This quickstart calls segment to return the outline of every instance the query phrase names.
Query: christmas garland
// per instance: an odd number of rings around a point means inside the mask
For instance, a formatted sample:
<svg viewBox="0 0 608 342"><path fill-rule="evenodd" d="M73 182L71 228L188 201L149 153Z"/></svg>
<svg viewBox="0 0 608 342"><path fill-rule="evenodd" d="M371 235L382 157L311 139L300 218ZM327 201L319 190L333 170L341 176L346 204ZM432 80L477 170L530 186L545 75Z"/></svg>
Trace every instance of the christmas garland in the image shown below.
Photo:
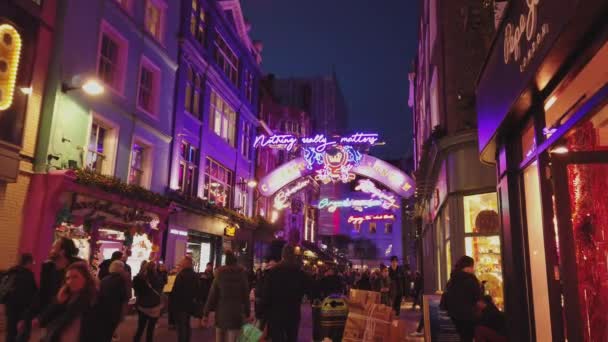
<svg viewBox="0 0 608 342"><path fill-rule="evenodd" d="M148 203L160 207L168 207L170 203L170 199L160 194L151 191L136 185L128 184L122 181L120 178L105 176L86 169L75 169L76 183L99 188L107 192L117 194L132 199Z"/></svg>

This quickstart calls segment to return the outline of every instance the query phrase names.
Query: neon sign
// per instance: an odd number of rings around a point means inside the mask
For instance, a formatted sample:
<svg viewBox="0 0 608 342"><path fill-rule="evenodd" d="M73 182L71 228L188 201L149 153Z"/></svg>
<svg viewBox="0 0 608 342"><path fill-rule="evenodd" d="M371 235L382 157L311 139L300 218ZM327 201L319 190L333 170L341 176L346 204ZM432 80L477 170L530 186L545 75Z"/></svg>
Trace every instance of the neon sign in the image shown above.
<svg viewBox="0 0 608 342"><path fill-rule="evenodd" d="M274 201L273 207L278 210L284 209L288 207L288 201L291 196L304 188L309 185L311 181L308 178L299 182L290 187L282 190L275 196Z"/></svg>
<svg viewBox="0 0 608 342"><path fill-rule="evenodd" d="M367 221L391 220L395 220L395 215L393 214L380 214L378 215L371 215L353 216L349 216L347 222L350 223L356 224L360 224Z"/></svg>
<svg viewBox="0 0 608 342"><path fill-rule="evenodd" d="M361 211L365 208L378 207L382 206L384 202L382 200L374 199L352 199L348 198L343 200L331 200L328 198L322 198L317 205L319 209L327 208L328 212L334 212L338 208L352 208L358 211Z"/></svg>
<svg viewBox="0 0 608 342"><path fill-rule="evenodd" d="M310 147L319 153L326 151L328 147L341 144L344 145L368 145L373 146L380 139L377 133L356 133L349 136L339 137L334 140L330 140L323 134L318 134L313 137L305 137L299 138L291 134L279 135L274 135L270 136L262 135L257 136L254 141L254 147L266 147L286 150L291 151L296 147L298 143L304 147Z"/></svg>
<svg viewBox="0 0 608 342"><path fill-rule="evenodd" d="M332 182L340 182L347 183L351 181L355 178L354 174L350 172L353 167L359 164L362 157L361 153L356 150L351 146L344 146L338 145L331 151L318 152L316 148L304 148L304 157L307 169L316 171L315 180L319 181L325 184Z"/></svg>
<svg viewBox="0 0 608 342"><path fill-rule="evenodd" d="M371 180L367 179L359 180L358 184L355 188L355 190L364 192L365 193L371 194L372 198L378 198L382 200L382 204L383 208L388 209L393 207L397 208L399 207L395 204L396 200L395 196L379 189L376 186Z"/></svg>

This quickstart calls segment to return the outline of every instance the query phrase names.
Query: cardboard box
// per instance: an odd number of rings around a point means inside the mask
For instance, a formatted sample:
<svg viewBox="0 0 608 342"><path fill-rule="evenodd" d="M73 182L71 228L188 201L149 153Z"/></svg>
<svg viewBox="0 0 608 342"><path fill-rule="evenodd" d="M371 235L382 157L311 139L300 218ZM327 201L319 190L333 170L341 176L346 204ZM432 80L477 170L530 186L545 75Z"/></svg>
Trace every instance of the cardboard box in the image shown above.
<svg viewBox="0 0 608 342"><path fill-rule="evenodd" d="M379 292L360 290L355 289L351 289L350 292L349 300L353 302L358 302L366 304L368 303L373 304L381 304L381 293Z"/></svg>
<svg viewBox="0 0 608 342"><path fill-rule="evenodd" d="M407 341L407 334L406 325L405 321L399 320L400 319L396 319L392 321L390 328L390 336L389 341L392 342L403 342Z"/></svg>
<svg viewBox="0 0 608 342"><path fill-rule="evenodd" d="M365 304L357 301L354 301L349 304L349 311L343 336L343 341L358 342L380 342L388 340L390 336L393 312L390 307L380 304L375 304L369 303Z"/></svg>

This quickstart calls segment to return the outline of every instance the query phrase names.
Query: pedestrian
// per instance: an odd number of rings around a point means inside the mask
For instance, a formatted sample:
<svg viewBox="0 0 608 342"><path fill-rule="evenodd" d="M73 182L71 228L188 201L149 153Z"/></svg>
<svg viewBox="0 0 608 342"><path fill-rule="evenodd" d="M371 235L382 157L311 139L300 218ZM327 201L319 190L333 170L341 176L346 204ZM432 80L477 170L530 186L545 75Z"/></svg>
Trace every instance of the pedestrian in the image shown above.
<svg viewBox="0 0 608 342"><path fill-rule="evenodd" d="M388 269L385 265L381 265L381 268L379 274L379 278L380 288L379 292L381 293L381 303L385 305L390 306L391 305L390 296L390 288L391 282Z"/></svg>
<svg viewBox="0 0 608 342"><path fill-rule="evenodd" d="M2 278L1 301L5 305L6 325L6 342L25 341L29 340L31 325L30 319L28 317L29 309L33 303L33 299L37 292L37 287L32 269L33 263L33 258L31 254L27 253L21 255L19 263L15 266L8 270ZM24 322L20 334L18 331L18 324L20 321Z"/></svg>
<svg viewBox="0 0 608 342"><path fill-rule="evenodd" d="M118 257L110 265L108 269L108 274L103 279L100 284L98 299L95 312L99 318L98 323L100 341L107 342L111 341L115 331L119 324L124 318L130 294L128 293L129 287L127 276L123 262Z"/></svg>
<svg viewBox="0 0 608 342"><path fill-rule="evenodd" d="M455 265L448 282L446 286L446 290L442 296L441 301L441 307L447 311L454 324L462 342L468 342L473 341L475 326L475 311L477 303L481 296L480 285L478 280L474 274L474 260L470 257L465 255L460 258Z"/></svg>
<svg viewBox="0 0 608 342"><path fill-rule="evenodd" d="M131 255L131 251L132 250L128 249L123 254L121 259L123 262L125 266L125 271L127 272L129 280L133 279L132 272L130 265L128 263L128 259Z"/></svg>
<svg viewBox="0 0 608 342"><path fill-rule="evenodd" d="M330 295L335 294L342 294L344 290L344 285L340 276L336 272L334 268L329 268L325 275L322 279L320 283L321 297L324 298Z"/></svg>
<svg viewBox="0 0 608 342"><path fill-rule="evenodd" d="M246 320L252 322L250 309L248 277L247 273L242 267L237 264L237 259L232 251L225 251L225 266L218 268L217 272L208 297L203 314L205 327L208 323L208 316L211 311L215 312L216 342L235 342L241 333L241 329Z"/></svg>
<svg viewBox="0 0 608 342"><path fill-rule="evenodd" d="M176 325L178 337L178 342L189 342L191 337L190 319L193 314L197 315L201 305L199 300L200 290L199 280L197 275L193 269L193 259L189 256L185 256L180 263L179 272L176 277L173 289L170 296L170 299Z"/></svg>
<svg viewBox="0 0 608 342"><path fill-rule="evenodd" d="M268 272L264 285L262 298L263 300L264 311L267 315L269 326L269 333L270 337L273 342L296 342L298 339L298 331L301 314L300 311L304 295L310 292L311 284L311 280L307 274L303 271L294 250L294 246L290 245L284 245L282 253L282 260Z"/></svg>
<svg viewBox="0 0 608 342"><path fill-rule="evenodd" d="M417 305L418 306L422 309L422 297L423 283L423 279L420 272L416 271L414 275L413 284L413 288L412 293L413 299L412 310L415 310Z"/></svg>
<svg viewBox="0 0 608 342"><path fill-rule="evenodd" d="M201 273L200 280L200 295L201 303L206 303L214 280L214 276L213 265L211 262L208 262L205 269L203 273Z"/></svg>
<svg viewBox="0 0 608 342"><path fill-rule="evenodd" d="M492 297L488 295L484 295L477 303L477 307L480 317L477 325L475 329L475 341L480 342L507 342L507 332L504 314L496 306L493 302Z"/></svg>
<svg viewBox="0 0 608 342"><path fill-rule="evenodd" d="M117 260L122 261L123 255L124 254L120 251L117 251L113 252L110 259L108 259L104 260L100 265L99 263L99 269L98 276L99 280L103 280L106 276L110 274L109 269L112 262Z"/></svg>
<svg viewBox="0 0 608 342"><path fill-rule="evenodd" d="M393 309L397 318L398 316L399 318L402 299L403 299L405 282L405 275L403 269L399 266L398 257L393 255L391 258L391 265L389 269L390 285L390 295Z"/></svg>
<svg viewBox="0 0 608 342"><path fill-rule="evenodd" d="M153 262L142 263L142 265L137 276L133 279L133 286L136 296L136 307L138 314L138 320L137 329L133 340L136 342L140 341L145 330L146 332L146 341L149 342L153 341L154 331L157 321L161 314L162 304L161 297L162 285L162 281L156 270L156 264Z"/></svg>
<svg viewBox="0 0 608 342"><path fill-rule="evenodd" d="M45 311L47 307L55 302L56 296L66 280L66 269L73 263L81 261L78 257L78 249L73 241L69 238L65 237L61 237L54 242L51 248L49 259L42 264L40 279L39 304L39 312Z"/></svg>
<svg viewBox="0 0 608 342"><path fill-rule="evenodd" d="M59 290L56 296L56 300L46 307L46 310L42 313L38 319L33 321L33 326L38 326L46 328L46 334L42 339L43 342L74 342L78 341L85 342L98 341L98 318L93 311L97 295L97 280L93 275L87 264L82 261L71 263L66 272L65 283Z"/></svg>
<svg viewBox="0 0 608 342"><path fill-rule="evenodd" d="M357 289L360 290L368 291L372 291L372 285L371 276L369 270L365 270L361 275L360 279L357 281L356 286Z"/></svg>
<svg viewBox="0 0 608 342"><path fill-rule="evenodd" d="M257 324L258 328L263 329L266 325L268 314L264 311L263 300L263 292L264 284L267 279L267 276L271 269L276 266L277 262L276 257L270 256L266 264L266 268L262 271L260 273L258 281L256 282L255 293L255 300L254 304L255 316L258 322Z"/></svg>

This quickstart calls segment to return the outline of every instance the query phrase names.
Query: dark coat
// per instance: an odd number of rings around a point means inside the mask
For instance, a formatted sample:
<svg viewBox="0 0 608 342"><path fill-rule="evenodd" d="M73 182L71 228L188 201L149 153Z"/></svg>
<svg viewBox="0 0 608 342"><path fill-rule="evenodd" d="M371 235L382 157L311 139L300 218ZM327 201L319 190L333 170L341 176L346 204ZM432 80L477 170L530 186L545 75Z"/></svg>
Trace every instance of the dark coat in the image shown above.
<svg viewBox="0 0 608 342"><path fill-rule="evenodd" d="M100 336L104 336L104 341L111 341L113 333L122 318L123 310L129 299L130 295L128 291L129 286L126 278L127 274L112 273L103 278L100 284L100 290L98 296L98 301L95 310L96 316L102 318L97 323L99 330Z"/></svg>
<svg viewBox="0 0 608 342"><path fill-rule="evenodd" d="M475 275L462 271L452 272L450 279L447 284L444 296L444 303L450 317L457 320L464 321L474 321L475 317L475 309L477 302L481 296L481 292L479 283Z"/></svg>
<svg viewBox="0 0 608 342"><path fill-rule="evenodd" d="M298 265L288 264L283 262L270 269L264 282L262 292L262 304L268 319L272 322L282 322L300 320L300 311L303 295L310 294L312 287L312 280Z"/></svg>
<svg viewBox="0 0 608 342"><path fill-rule="evenodd" d="M39 307L40 311L44 311L48 306L55 302L55 297L64 283L65 275L67 267L71 264L82 260L74 257L64 269L57 269L55 263L49 260L43 263L41 270L40 280L39 303Z"/></svg>
<svg viewBox="0 0 608 342"><path fill-rule="evenodd" d="M481 313L480 318L478 324L489 328L493 330L500 335L507 336L507 332L505 318L504 314L492 303L489 303L484 309Z"/></svg>
<svg viewBox="0 0 608 342"><path fill-rule="evenodd" d="M389 266L389 275L391 287L390 292L392 297L404 295L405 291L405 284L406 276L404 271L402 267L399 266L395 269Z"/></svg>
<svg viewBox="0 0 608 342"><path fill-rule="evenodd" d="M192 313L196 308L194 307L200 295L200 289L199 278L192 268L187 268L181 270L176 277L173 289L170 295L171 306L173 311L177 313L183 312Z"/></svg>
<svg viewBox="0 0 608 342"><path fill-rule="evenodd" d="M107 259L105 260L99 264L98 278L101 280L102 280L111 273L109 273L109 268L112 262L119 259Z"/></svg>
<svg viewBox="0 0 608 342"><path fill-rule="evenodd" d="M370 278L368 275L365 274L361 276L361 278L357 281L356 285L357 289L361 290L370 291L373 289Z"/></svg>
<svg viewBox="0 0 608 342"><path fill-rule="evenodd" d="M33 272L25 267L19 266L15 266L7 271L6 275L14 277L14 289L7 298L6 305L12 308L12 312L18 312L23 315L32 304L35 296L38 290ZM19 317L19 319L25 319L25 317Z"/></svg>
<svg viewBox="0 0 608 342"><path fill-rule="evenodd" d="M93 309L91 298L85 294L81 294L69 299L66 303L62 304L54 303L49 305L45 311L39 316L39 323L41 327L46 328L46 336L41 340L44 342L59 342L63 333L76 319L80 319L80 334L78 342L94 342L102 340L98 333L99 329Z"/></svg>
<svg viewBox="0 0 608 342"><path fill-rule="evenodd" d="M209 296L209 294L214 278L213 272L212 271L210 272L203 272L200 277L200 298L203 303L207 303L206 302Z"/></svg>
<svg viewBox="0 0 608 342"><path fill-rule="evenodd" d="M326 297L333 294L342 294L344 290L344 285L341 278L335 274L333 275L327 276L321 279L320 286L321 294L322 298Z"/></svg>
<svg viewBox="0 0 608 342"><path fill-rule="evenodd" d="M234 330L239 329L243 326L245 320L250 314L249 288L246 271L238 265L229 265L218 268L204 310L204 315L207 316L209 312L215 311L215 323L217 328Z"/></svg>

